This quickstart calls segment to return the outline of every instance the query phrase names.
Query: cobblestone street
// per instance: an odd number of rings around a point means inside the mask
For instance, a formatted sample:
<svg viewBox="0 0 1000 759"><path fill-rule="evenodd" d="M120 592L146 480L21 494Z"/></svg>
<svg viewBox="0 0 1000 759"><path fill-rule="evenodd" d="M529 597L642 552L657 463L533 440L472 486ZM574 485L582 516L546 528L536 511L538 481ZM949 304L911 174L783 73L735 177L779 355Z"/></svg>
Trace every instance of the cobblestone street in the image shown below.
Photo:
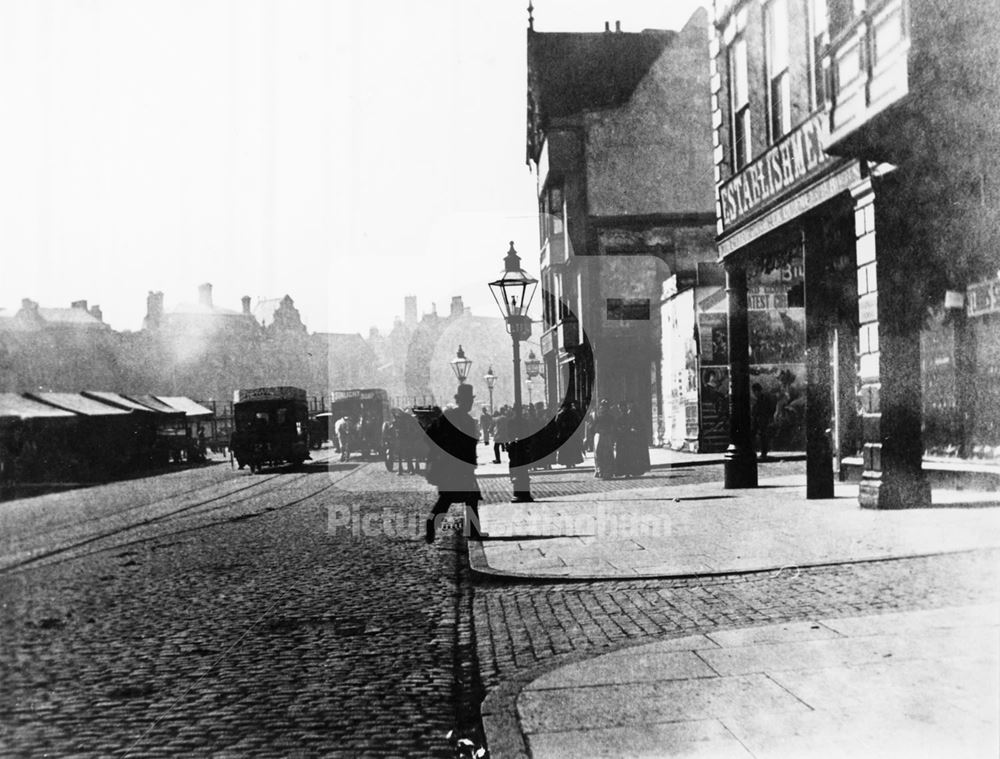
<svg viewBox="0 0 1000 759"><path fill-rule="evenodd" d="M450 729L467 730L472 700L471 638L454 531L427 548L415 527L426 509L426 498L414 493L349 492L333 484L346 472L316 470L256 477L217 466L172 476L174 484L199 480L200 487L181 497L142 498L143 482L131 484L136 501L154 501L130 513L136 529L108 530L114 518L103 513L96 528L92 522L52 528L64 545L90 542L0 574L0 681L0 743L3 755L345 755L450 755L444 737ZM328 509L354 503L352 518L411 515L411 534L328 533ZM81 513L108 509L99 499L130 492L121 484L61 495ZM364 467L352 477L386 477L379 467ZM163 479L144 481L151 489L163 487Z"/></svg>
<svg viewBox="0 0 1000 759"><path fill-rule="evenodd" d="M989 551L707 578L588 581L510 581L470 576L464 539L457 529L444 529L432 548L423 543L422 523L433 492L421 477L396 477L377 465L316 463L300 472L268 472L254 476L218 465L141 480L5 503L0 510L5 533L0 568L0 678L0 746L4 755L452 756L444 737L451 729L482 744L479 704L485 696L501 697L555 666L637 643L726 628L838 615L996 602L998 553ZM600 482L586 471L542 475L531 480L536 497L719 481L721 466L654 470L640 479ZM483 493L494 504L511 496L506 477L482 478ZM802 463L768 464L767 473L781 476ZM447 524L458 527L457 510Z"/></svg>

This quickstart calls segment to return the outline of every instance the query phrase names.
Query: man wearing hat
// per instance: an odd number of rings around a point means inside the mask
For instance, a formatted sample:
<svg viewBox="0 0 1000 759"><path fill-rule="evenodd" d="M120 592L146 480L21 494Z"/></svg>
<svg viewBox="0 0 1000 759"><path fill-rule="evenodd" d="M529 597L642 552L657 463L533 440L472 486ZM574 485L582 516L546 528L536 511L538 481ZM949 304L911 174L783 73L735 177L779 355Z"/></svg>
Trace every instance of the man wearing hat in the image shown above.
<svg viewBox="0 0 1000 759"><path fill-rule="evenodd" d="M473 386L462 383L458 386L455 396L456 407L447 409L429 431L432 449L429 463L434 471L427 477L438 487L439 495L426 522L426 539L428 543L433 543L439 520L447 511L451 504L464 503L468 507L466 525L470 537L479 537L479 525L478 504L481 496L475 476L478 438L474 419L469 414L474 402Z"/></svg>

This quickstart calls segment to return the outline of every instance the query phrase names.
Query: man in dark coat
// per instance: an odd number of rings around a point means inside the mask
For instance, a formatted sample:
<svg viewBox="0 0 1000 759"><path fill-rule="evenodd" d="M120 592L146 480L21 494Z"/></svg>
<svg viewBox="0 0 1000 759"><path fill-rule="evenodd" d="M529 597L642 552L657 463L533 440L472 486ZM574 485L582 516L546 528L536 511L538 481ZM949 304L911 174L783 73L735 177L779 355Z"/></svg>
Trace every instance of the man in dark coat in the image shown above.
<svg viewBox="0 0 1000 759"><path fill-rule="evenodd" d="M475 476L478 440L475 423L469 412L472 407L474 398L473 389L470 385L460 384L455 395L456 407L447 409L428 431L430 439L427 480L438 487L439 495L426 522L426 539L428 543L433 543L439 521L452 503L464 503L467 508L466 526L470 537L479 537L479 523L478 504L481 496Z"/></svg>
<svg viewBox="0 0 1000 759"><path fill-rule="evenodd" d="M769 451L770 433L770 426L776 412L776 401L771 394L763 390L759 383L753 383L751 387L751 429L753 437L759 440L760 460L767 460Z"/></svg>

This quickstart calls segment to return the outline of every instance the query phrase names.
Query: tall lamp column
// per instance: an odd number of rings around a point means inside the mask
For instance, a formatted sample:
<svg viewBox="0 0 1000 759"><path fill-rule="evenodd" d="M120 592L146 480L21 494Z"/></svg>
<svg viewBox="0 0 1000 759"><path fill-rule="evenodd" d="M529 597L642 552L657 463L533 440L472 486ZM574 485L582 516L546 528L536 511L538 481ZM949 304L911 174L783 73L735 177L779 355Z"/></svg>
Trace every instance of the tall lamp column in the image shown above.
<svg viewBox="0 0 1000 759"><path fill-rule="evenodd" d="M526 374L529 397L529 405L533 405L532 395L533 381L542 374L540 368L541 362L536 356L533 350L529 350L529 354L528 359L524 362Z"/></svg>
<svg viewBox="0 0 1000 759"><path fill-rule="evenodd" d="M504 259L504 269L499 279L488 284L504 318L508 332L512 338L515 417L509 447L510 473L514 494L511 501L515 503L533 501L530 491L530 480L528 472L529 458L522 439L524 431L521 392L520 365L520 342L529 338L531 334L531 322L528 311L538 282L520 267L520 258L511 241L509 250Z"/></svg>
<svg viewBox="0 0 1000 759"><path fill-rule="evenodd" d="M497 378L493 371L492 366L490 366L486 375L483 376L488 388L490 403L490 411L491 415L494 413L493 392Z"/></svg>

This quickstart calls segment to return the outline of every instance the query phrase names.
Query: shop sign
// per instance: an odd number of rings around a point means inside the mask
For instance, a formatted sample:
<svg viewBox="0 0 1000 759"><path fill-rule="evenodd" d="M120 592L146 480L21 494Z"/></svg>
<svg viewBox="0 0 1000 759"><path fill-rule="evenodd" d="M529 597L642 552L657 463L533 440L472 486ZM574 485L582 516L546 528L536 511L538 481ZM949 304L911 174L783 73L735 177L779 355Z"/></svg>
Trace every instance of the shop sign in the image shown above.
<svg viewBox="0 0 1000 759"><path fill-rule="evenodd" d="M1000 312L1000 276L999 278L978 283L968 286L966 293L966 310L967 316L972 317Z"/></svg>
<svg viewBox="0 0 1000 759"><path fill-rule="evenodd" d="M798 184L830 160L823 148L826 131L826 117L821 113L817 113L720 187L719 198L721 204L723 228L727 229L785 191Z"/></svg>
<svg viewBox="0 0 1000 759"><path fill-rule="evenodd" d="M303 389L287 386L257 388L234 390L234 402L289 400L306 401L306 393Z"/></svg>
<svg viewBox="0 0 1000 759"><path fill-rule="evenodd" d="M748 292L748 310L760 311L775 310L788 310L788 299L786 289L779 292L758 292L756 293Z"/></svg>
<svg viewBox="0 0 1000 759"><path fill-rule="evenodd" d="M540 340L540 348L543 355L546 355L552 352L554 348L554 343L553 336L554 330L550 329L542 334Z"/></svg>

